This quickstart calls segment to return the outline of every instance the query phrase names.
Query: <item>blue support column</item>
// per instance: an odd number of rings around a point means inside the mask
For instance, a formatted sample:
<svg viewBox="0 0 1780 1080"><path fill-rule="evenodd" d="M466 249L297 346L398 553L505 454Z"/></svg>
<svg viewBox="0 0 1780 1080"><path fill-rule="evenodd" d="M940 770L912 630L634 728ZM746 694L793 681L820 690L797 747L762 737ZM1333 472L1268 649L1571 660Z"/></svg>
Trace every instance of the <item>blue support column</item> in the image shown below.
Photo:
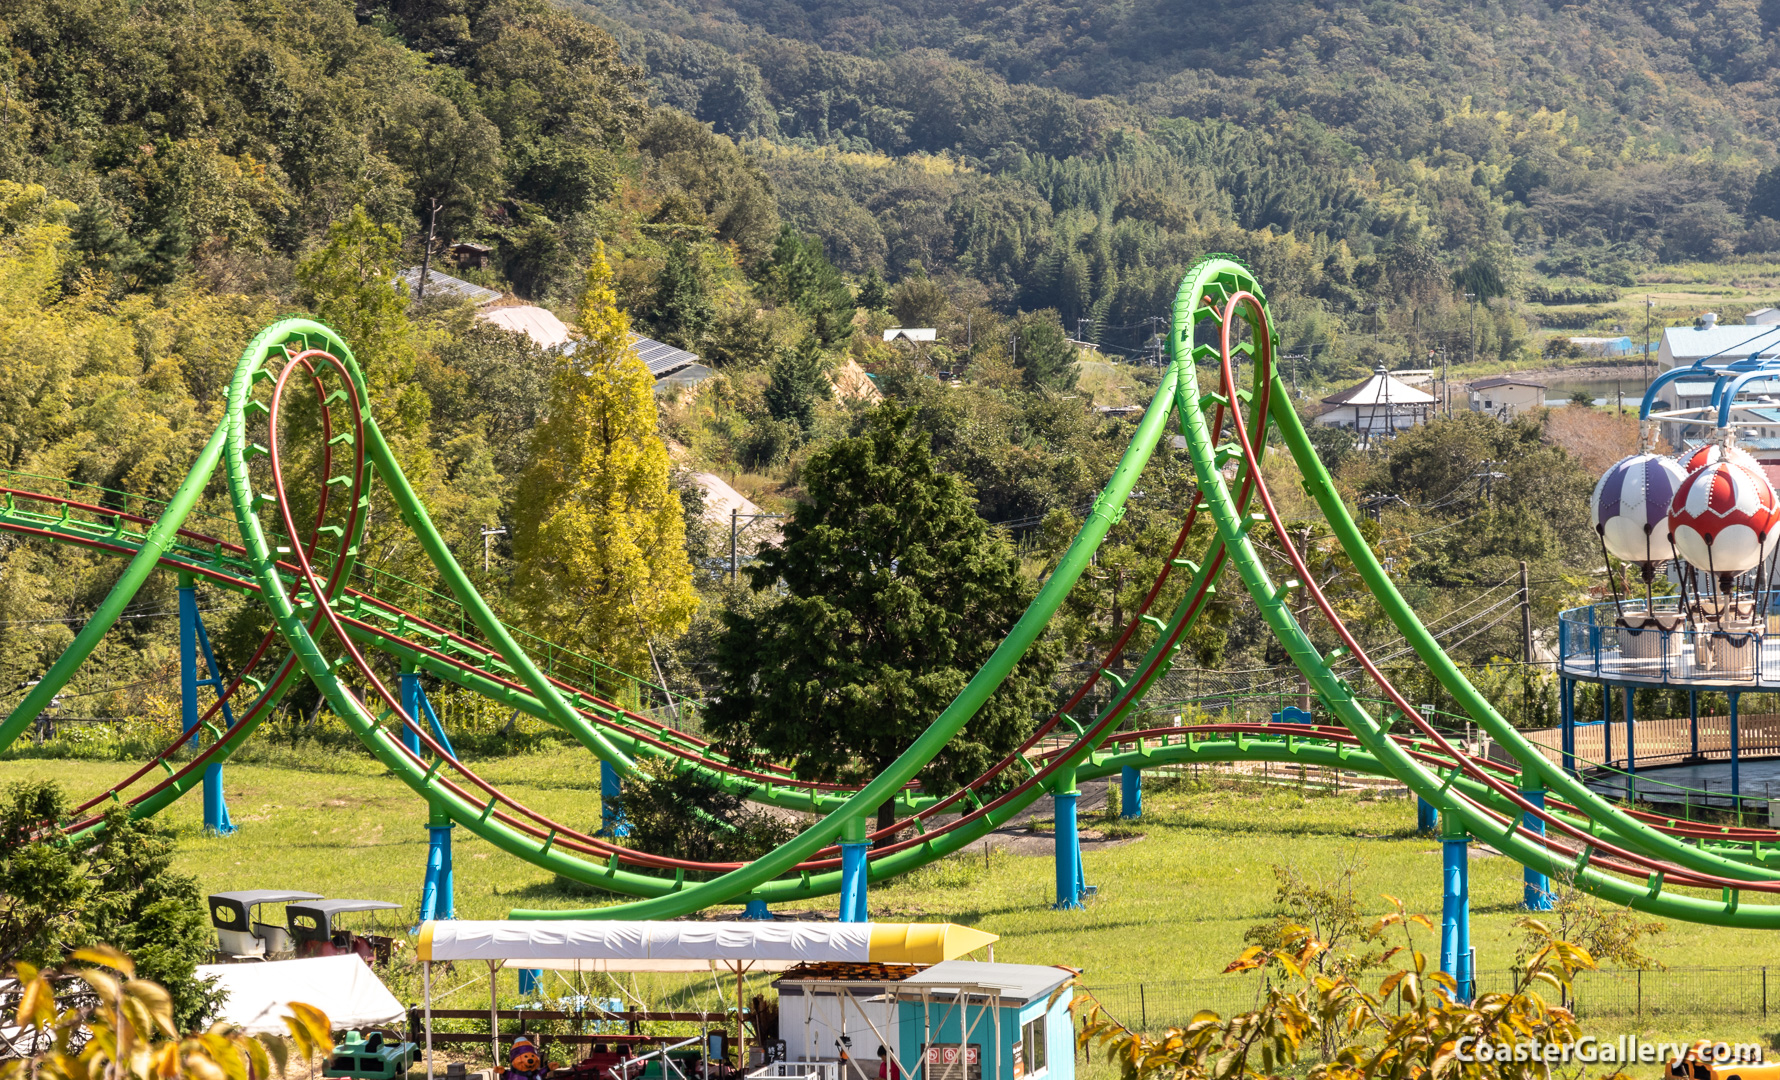
<svg viewBox="0 0 1780 1080"><path fill-rule="evenodd" d="M749 899L746 904L741 919L748 921L774 921L774 917L764 900L758 899Z"/></svg>
<svg viewBox="0 0 1780 1080"><path fill-rule="evenodd" d="M1688 693L1690 728L1690 757L1698 759L1699 754L1698 725L1698 701L1697 690L1689 689Z"/></svg>
<svg viewBox="0 0 1780 1080"><path fill-rule="evenodd" d="M1550 911L1553 905L1548 874L1526 865L1523 869L1523 904L1528 911ZM1540 784L1537 776L1523 772L1520 791L1523 797L1535 807L1543 811L1546 803L1546 792ZM1523 815L1523 824L1526 831L1541 837L1545 835L1545 822L1530 811Z"/></svg>
<svg viewBox="0 0 1780 1080"><path fill-rule="evenodd" d="M1469 838L1457 820L1447 818L1443 823L1442 841L1443 857L1443 909L1440 960L1441 970L1454 979L1458 1000L1469 1001L1472 995L1472 979L1469 929L1468 849Z"/></svg>
<svg viewBox="0 0 1780 1080"><path fill-rule="evenodd" d="M199 615L194 579L188 574L180 574L178 589L182 735L189 735L191 749L198 750L200 741L198 687L209 685L220 698L224 691L223 683ZM224 792L221 762L211 762L205 766L202 788L202 810L205 830L212 835L227 835L236 831L229 817ZM225 700L221 710L227 723L233 724L232 714ZM201 661L206 664L207 676L200 678L199 665Z"/></svg>
<svg viewBox="0 0 1780 1080"><path fill-rule="evenodd" d="M399 676L399 696L402 709L418 725L426 722L421 704L423 693L418 672L405 665ZM422 744L418 733L404 726L399 733L399 739L402 745L418 757L422 754Z"/></svg>
<svg viewBox="0 0 1780 1080"><path fill-rule="evenodd" d="M869 922L868 897L868 855L870 844L866 837L866 827L863 819L855 817L844 822L840 847L842 860L842 884L840 898L840 922Z"/></svg>
<svg viewBox="0 0 1780 1080"><path fill-rule="evenodd" d="M420 921L455 918L452 831L455 826L446 814L435 808L429 815L429 849L421 903Z"/></svg>
<svg viewBox="0 0 1780 1080"><path fill-rule="evenodd" d="M1142 771L1132 766L1124 766L1121 772L1121 818L1134 820L1140 818L1142 813Z"/></svg>
<svg viewBox="0 0 1780 1080"><path fill-rule="evenodd" d="M608 762L601 761L601 827L596 836L621 838L630 835L630 828L620 806L622 791L622 777L616 768Z"/></svg>
<svg viewBox="0 0 1780 1080"><path fill-rule="evenodd" d="M1560 703L1562 760L1561 764L1565 773L1575 777L1577 772L1575 762L1575 681L1567 678L1560 678Z"/></svg>
<svg viewBox="0 0 1780 1080"><path fill-rule="evenodd" d="M528 996L538 993L540 989L542 980L542 973L540 969L519 969L518 973L519 991L521 995Z"/></svg>
<svg viewBox="0 0 1780 1080"><path fill-rule="evenodd" d="M190 577L182 574L179 579L178 596L182 738L189 736L189 746L194 751L199 749L197 690L197 655L198 651L196 626L198 617L194 583Z"/></svg>
<svg viewBox="0 0 1780 1080"><path fill-rule="evenodd" d="M1053 791L1056 899L1053 908L1069 910L1082 908L1083 886L1077 818L1077 804L1080 792L1076 790L1073 769L1059 770Z"/></svg>
<svg viewBox="0 0 1780 1080"><path fill-rule="evenodd" d="M1733 691L1728 694L1729 701L1730 749L1731 775L1730 784L1733 811L1740 810L1740 755L1739 708L1740 692Z"/></svg>
<svg viewBox="0 0 1780 1080"><path fill-rule="evenodd" d="M1635 803L1637 797L1635 776L1636 772L1634 702L1635 688L1627 684L1623 689L1623 709L1626 728L1625 743L1626 754L1625 777L1626 797L1629 802Z"/></svg>
<svg viewBox="0 0 1780 1080"><path fill-rule="evenodd" d="M1612 697L1613 688L1609 683L1601 682L1603 741L1602 758L1599 764L1611 767L1613 763L1613 755L1612 726L1613 722Z"/></svg>
<svg viewBox="0 0 1780 1080"><path fill-rule="evenodd" d="M1438 829L1438 812L1434 806L1418 795L1416 798L1417 804L1416 830L1418 834L1432 833Z"/></svg>

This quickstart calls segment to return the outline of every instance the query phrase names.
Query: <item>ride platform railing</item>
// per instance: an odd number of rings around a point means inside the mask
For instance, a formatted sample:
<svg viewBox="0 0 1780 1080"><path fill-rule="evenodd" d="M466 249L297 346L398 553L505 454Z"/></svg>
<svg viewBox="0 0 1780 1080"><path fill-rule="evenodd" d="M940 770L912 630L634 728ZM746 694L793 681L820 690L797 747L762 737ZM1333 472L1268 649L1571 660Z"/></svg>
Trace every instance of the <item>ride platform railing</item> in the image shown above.
<svg viewBox="0 0 1780 1080"><path fill-rule="evenodd" d="M1677 687L1780 690L1780 614L1771 594L1738 604L1741 610L1718 626L1698 619L1685 623L1677 597L1656 597L1648 610L1641 599L1634 604L1599 603L1562 611L1559 622L1559 675L1571 679ZM1622 609L1629 621L1648 619L1651 625L1639 626L1618 625Z"/></svg>

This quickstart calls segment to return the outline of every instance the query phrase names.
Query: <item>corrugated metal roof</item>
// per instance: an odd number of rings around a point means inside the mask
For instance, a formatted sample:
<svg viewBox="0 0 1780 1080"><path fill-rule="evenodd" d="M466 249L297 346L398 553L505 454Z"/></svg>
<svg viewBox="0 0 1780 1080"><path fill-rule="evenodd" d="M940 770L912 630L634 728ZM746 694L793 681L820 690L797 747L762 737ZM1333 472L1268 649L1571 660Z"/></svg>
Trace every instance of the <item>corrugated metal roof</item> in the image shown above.
<svg viewBox="0 0 1780 1080"><path fill-rule="evenodd" d="M1716 383L1702 380L1681 380L1659 389L1659 394L1671 391L1681 397L1704 397L1713 393ZM1753 381L1741 388L1741 394L1780 394L1780 378Z"/></svg>
<svg viewBox="0 0 1780 1080"><path fill-rule="evenodd" d="M470 300L479 306L500 299L503 294L428 268L426 293L430 295L445 294ZM420 279L421 267L415 266L403 270L398 276L411 298Z"/></svg>
<svg viewBox="0 0 1780 1080"><path fill-rule="evenodd" d="M1727 364L1742 360L1758 350L1772 353L1780 349L1780 325L1755 326L1734 324L1710 327L1670 327L1663 330L1662 348L1678 362L1689 363L1712 356L1715 363Z"/></svg>
<svg viewBox="0 0 1780 1080"><path fill-rule="evenodd" d="M1492 389L1501 386L1520 386L1544 390L1548 388L1547 384L1529 379L1510 375L1492 377L1467 384L1470 390Z"/></svg>
<svg viewBox="0 0 1780 1080"><path fill-rule="evenodd" d="M1073 970L1059 967L953 959L934 965L896 984L891 991L901 1000L919 999L923 990L931 994L956 993L964 987L976 992L992 991L1009 1003L1025 1003L1044 998L1076 974Z"/></svg>

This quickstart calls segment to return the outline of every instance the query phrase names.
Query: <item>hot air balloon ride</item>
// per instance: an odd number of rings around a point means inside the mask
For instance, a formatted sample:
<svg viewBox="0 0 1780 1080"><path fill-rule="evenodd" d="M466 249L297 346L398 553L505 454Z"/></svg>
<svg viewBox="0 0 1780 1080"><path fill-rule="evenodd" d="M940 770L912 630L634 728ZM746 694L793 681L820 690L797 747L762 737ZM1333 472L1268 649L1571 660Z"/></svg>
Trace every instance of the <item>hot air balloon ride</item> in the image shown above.
<svg viewBox="0 0 1780 1080"><path fill-rule="evenodd" d="M1765 592L1772 554L1780 543L1780 502L1765 474L1725 456L1688 474L1673 496L1668 515L1673 551L1693 569L1694 598L1688 609L1718 628L1750 629L1755 607L1753 598L1738 602L1736 585L1739 579L1754 572L1753 593L1758 596ZM1705 595L1698 584L1701 573L1711 594Z"/></svg>

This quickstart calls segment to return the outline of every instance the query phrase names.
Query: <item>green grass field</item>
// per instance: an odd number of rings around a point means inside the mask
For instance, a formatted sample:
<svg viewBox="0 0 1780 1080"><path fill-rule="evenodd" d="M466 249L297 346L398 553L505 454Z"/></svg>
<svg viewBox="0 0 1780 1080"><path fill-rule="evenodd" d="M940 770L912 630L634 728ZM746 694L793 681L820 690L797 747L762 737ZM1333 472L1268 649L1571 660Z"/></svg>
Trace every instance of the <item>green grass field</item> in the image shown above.
<svg viewBox="0 0 1780 1080"><path fill-rule="evenodd" d="M1320 796L1232 783L1192 789L1151 782L1139 838L1084 854L1086 877L1098 890L1083 912L1051 911L1052 859L975 849L871 892L875 919L955 921L998 933L997 960L1077 966L1090 987L1117 988L1140 982L1163 995L1169 982L1215 976L1244 946L1243 931L1275 912L1273 865L1289 864L1308 876L1330 876L1350 862L1358 866L1359 895L1381 913L1385 892L1438 919L1441 858L1438 841L1413 834L1414 806L1405 800ZM231 765L224 785L239 833L223 839L203 835L198 799L187 798L166 816L180 834L180 863L206 891L283 886L405 903L403 927L415 917L426 849L424 807L406 788L363 755L348 751L277 764ZM559 886L550 875L459 831L456 850L457 913L466 918L500 918L513 906L563 908L605 901ZM485 762L482 772L520 799L564 821L592 828L598 821L598 767L590 756L570 750ZM1502 856L1472 858L1473 940L1484 972L1509 967L1520 935L1521 867ZM1777 959L1773 940L1764 934L1670 922L1647 950L1669 967L1745 967ZM0 763L0 781L49 778L84 796L124 775L124 765L84 761L13 760ZM1598 1035L1636 1029L1649 1037L1696 1036L1768 1040L1780 1024L1702 1018L1686 1023L1589 1025ZM673 998L717 1004L725 987L643 982L634 987L641 995L674 990ZM487 984L476 980L458 1004L471 1005ZM417 990L402 973L395 988L405 998ZM1776 1011L1780 1013L1780 972L1776 971ZM833 901L815 909L832 917Z"/></svg>

